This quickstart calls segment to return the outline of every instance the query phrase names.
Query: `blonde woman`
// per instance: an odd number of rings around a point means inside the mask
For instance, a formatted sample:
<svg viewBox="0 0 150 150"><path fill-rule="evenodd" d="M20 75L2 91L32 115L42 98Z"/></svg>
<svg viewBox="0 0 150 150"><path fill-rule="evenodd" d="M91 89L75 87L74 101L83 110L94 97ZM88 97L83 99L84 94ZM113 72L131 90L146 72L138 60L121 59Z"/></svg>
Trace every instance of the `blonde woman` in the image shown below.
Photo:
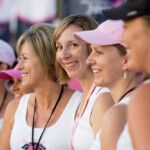
<svg viewBox="0 0 150 150"><path fill-rule="evenodd" d="M63 150L69 149L69 145L71 133L73 126L74 121L72 116L74 116L82 95L80 92L75 92L65 87L58 82L58 76L55 69L55 55L52 46L52 38L54 29L51 25L47 24L35 24L25 32L22 34L17 43L17 50L20 56L20 60L17 66L21 73L22 77L22 85L26 87L31 87L34 91L34 93L25 95L20 100L11 102L7 109L4 120L4 124L2 130L2 134L0 140L1 149L5 149L9 150L32 149L36 150L40 149Z"/></svg>

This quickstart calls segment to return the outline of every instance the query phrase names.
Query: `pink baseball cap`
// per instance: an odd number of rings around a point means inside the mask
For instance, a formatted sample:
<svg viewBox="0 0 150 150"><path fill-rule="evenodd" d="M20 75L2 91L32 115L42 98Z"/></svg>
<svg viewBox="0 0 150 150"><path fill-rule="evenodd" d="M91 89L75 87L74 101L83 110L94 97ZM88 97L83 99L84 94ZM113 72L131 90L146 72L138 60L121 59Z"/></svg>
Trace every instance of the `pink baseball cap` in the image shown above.
<svg viewBox="0 0 150 150"><path fill-rule="evenodd" d="M13 62L14 64L16 57L15 59L15 54L13 48L6 42L0 39L0 62L2 62L7 64L11 67L13 66Z"/></svg>
<svg viewBox="0 0 150 150"><path fill-rule="evenodd" d="M16 67L12 69L4 70L0 71L0 79L3 80L11 80L13 78L22 79L22 78L21 74L19 70L18 71Z"/></svg>
<svg viewBox="0 0 150 150"><path fill-rule="evenodd" d="M96 29L87 31L82 31L73 33L74 37L77 39L79 39L91 44L98 45L106 46L107 45L121 44L121 45L125 46L125 43L120 41L120 37L123 30L123 21L121 20L106 20L106 21L100 24Z"/></svg>

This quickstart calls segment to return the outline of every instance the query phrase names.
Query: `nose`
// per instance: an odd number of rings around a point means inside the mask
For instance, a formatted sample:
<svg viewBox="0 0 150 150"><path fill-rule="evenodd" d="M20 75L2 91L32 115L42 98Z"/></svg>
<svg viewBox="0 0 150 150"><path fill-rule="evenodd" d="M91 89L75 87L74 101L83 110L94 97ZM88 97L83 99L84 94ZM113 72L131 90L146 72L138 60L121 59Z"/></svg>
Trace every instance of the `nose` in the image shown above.
<svg viewBox="0 0 150 150"><path fill-rule="evenodd" d="M70 53L70 49L66 47L64 47L61 51L57 51L57 56L58 56L63 59L70 58L71 54Z"/></svg>
<svg viewBox="0 0 150 150"><path fill-rule="evenodd" d="M17 66L15 67L19 70L21 70L23 67L22 60L19 60Z"/></svg>
<svg viewBox="0 0 150 150"><path fill-rule="evenodd" d="M17 91L19 91L19 87L17 83L13 83L10 89L14 92Z"/></svg>
<svg viewBox="0 0 150 150"><path fill-rule="evenodd" d="M86 61L87 65L91 65L95 64L95 60L93 58L93 54L91 53L88 57Z"/></svg>

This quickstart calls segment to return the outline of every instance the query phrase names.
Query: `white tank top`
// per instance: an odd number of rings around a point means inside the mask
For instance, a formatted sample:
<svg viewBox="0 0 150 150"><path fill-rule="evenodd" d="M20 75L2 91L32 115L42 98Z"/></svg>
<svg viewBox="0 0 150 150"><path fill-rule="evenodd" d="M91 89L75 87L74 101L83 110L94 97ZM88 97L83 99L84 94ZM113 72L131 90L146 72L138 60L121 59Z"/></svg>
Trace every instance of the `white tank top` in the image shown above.
<svg viewBox="0 0 150 150"><path fill-rule="evenodd" d="M82 93L76 91L72 96L69 101L60 117L55 124L50 127L46 128L39 145L39 149L44 150L65 150L69 149L70 140L73 126L74 122L74 118L76 111L77 108L82 98ZM11 134L10 141L11 150L22 150L20 149L28 150L32 149L31 144L32 127L28 125L26 119L28 102L31 95L32 94L27 94L21 98L18 108L15 115L15 119L13 127ZM35 128L34 132L34 136L36 141L37 142L43 130L43 128Z"/></svg>
<svg viewBox="0 0 150 150"><path fill-rule="evenodd" d="M127 123L124 127L124 129L119 138L117 145L117 150L133 150L133 147L130 135L128 128L128 124Z"/></svg>
<svg viewBox="0 0 150 150"><path fill-rule="evenodd" d="M96 136L96 138L93 143L91 148L89 149L92 150L100 150L101 148L100 136L101 132L102 129L100 129ZM120 103L114 104L116 105L123 104L127 104L128 105L130 101L130 96L129 96L127 97L126 97L119 102ZM121 148L120 150L122 150Z"/></svg>
<svg viewBox="0 0 150 150"><path fill-rule="evenodd" d="M91 146L94 141L94 134L93 129L90 123L90 118L93 107L94 104L96 100L99 95L105 92L109 92L109 89L105 88L103 88L100 90L101 87L96 87L96 88L92 94L89 100L89 102L85 111L83 115L80 120L75 132L75 133L73 137L73 142L72 140L73 148L75 150L88 150Z"/></svg>
<svg viewBox="0 0 150 150"><path fill-rule="evenodd" d="M0 131L2 129L3 123L3 118L1 118L0 121Z"/></svg>
<svg viewBox="0 0 150 150"><path fill-rule="evenodd" d="M128 124L126 124L123 131L120 136L117 144L117 150L133 150L133 147L131 138L128 128ZM147 84L150 83L150 79L148 79L144 81L143 84Z"/></svg>
<svg viewBox="0 0 150 150"><path fill-rule="evenodd" d="M92 150L100 150L101 146L100 148L100 140L101 128L96 135L96 138L93 143L91 148L89 149Z"/></svg>

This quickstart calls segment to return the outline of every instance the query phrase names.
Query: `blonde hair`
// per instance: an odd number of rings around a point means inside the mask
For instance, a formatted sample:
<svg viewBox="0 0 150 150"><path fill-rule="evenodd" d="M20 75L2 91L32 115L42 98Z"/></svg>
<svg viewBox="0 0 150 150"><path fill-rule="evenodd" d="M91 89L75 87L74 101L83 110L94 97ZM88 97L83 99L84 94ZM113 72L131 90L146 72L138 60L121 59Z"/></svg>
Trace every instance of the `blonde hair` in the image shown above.
<svg viewBox="0 0 150 150"><path fill-rule="evenodd" d="M55 57L54 50L52 46L52 39L54 31L55 28L51 25L47 23L40 23L42 24L37 24L33 25L21 35L19 39L18 40L16 49L19 54L21 47L22 46L24 42L26 42L30 45L31 49L36 55L39 59L43 67L46 72L46 76L54 81L58 81L58 79L55 68Z"/></svg>
<svg viewBox="0 0 150 150"><path fill-rule="evenodd" d="M63 19L57 27L54 33L53 38L53 44L55 52L55 56L57 52L56 46L56 42L60 36L63 31L70 25L75 25L82 28L84 32L85 31L88 30L92 30L96 28L97 28L98 24L94 19L88 16L83 15L79 15L78 14L74 15L71 15ZM55 66L56 66L56 70L59 75L59 81L62 83L67 83L67 82L69 79L69 77L66 72L60 64L56 61ZM89 45L88 43L87 46L88 52L90 55L91 49Z"/></svg>

